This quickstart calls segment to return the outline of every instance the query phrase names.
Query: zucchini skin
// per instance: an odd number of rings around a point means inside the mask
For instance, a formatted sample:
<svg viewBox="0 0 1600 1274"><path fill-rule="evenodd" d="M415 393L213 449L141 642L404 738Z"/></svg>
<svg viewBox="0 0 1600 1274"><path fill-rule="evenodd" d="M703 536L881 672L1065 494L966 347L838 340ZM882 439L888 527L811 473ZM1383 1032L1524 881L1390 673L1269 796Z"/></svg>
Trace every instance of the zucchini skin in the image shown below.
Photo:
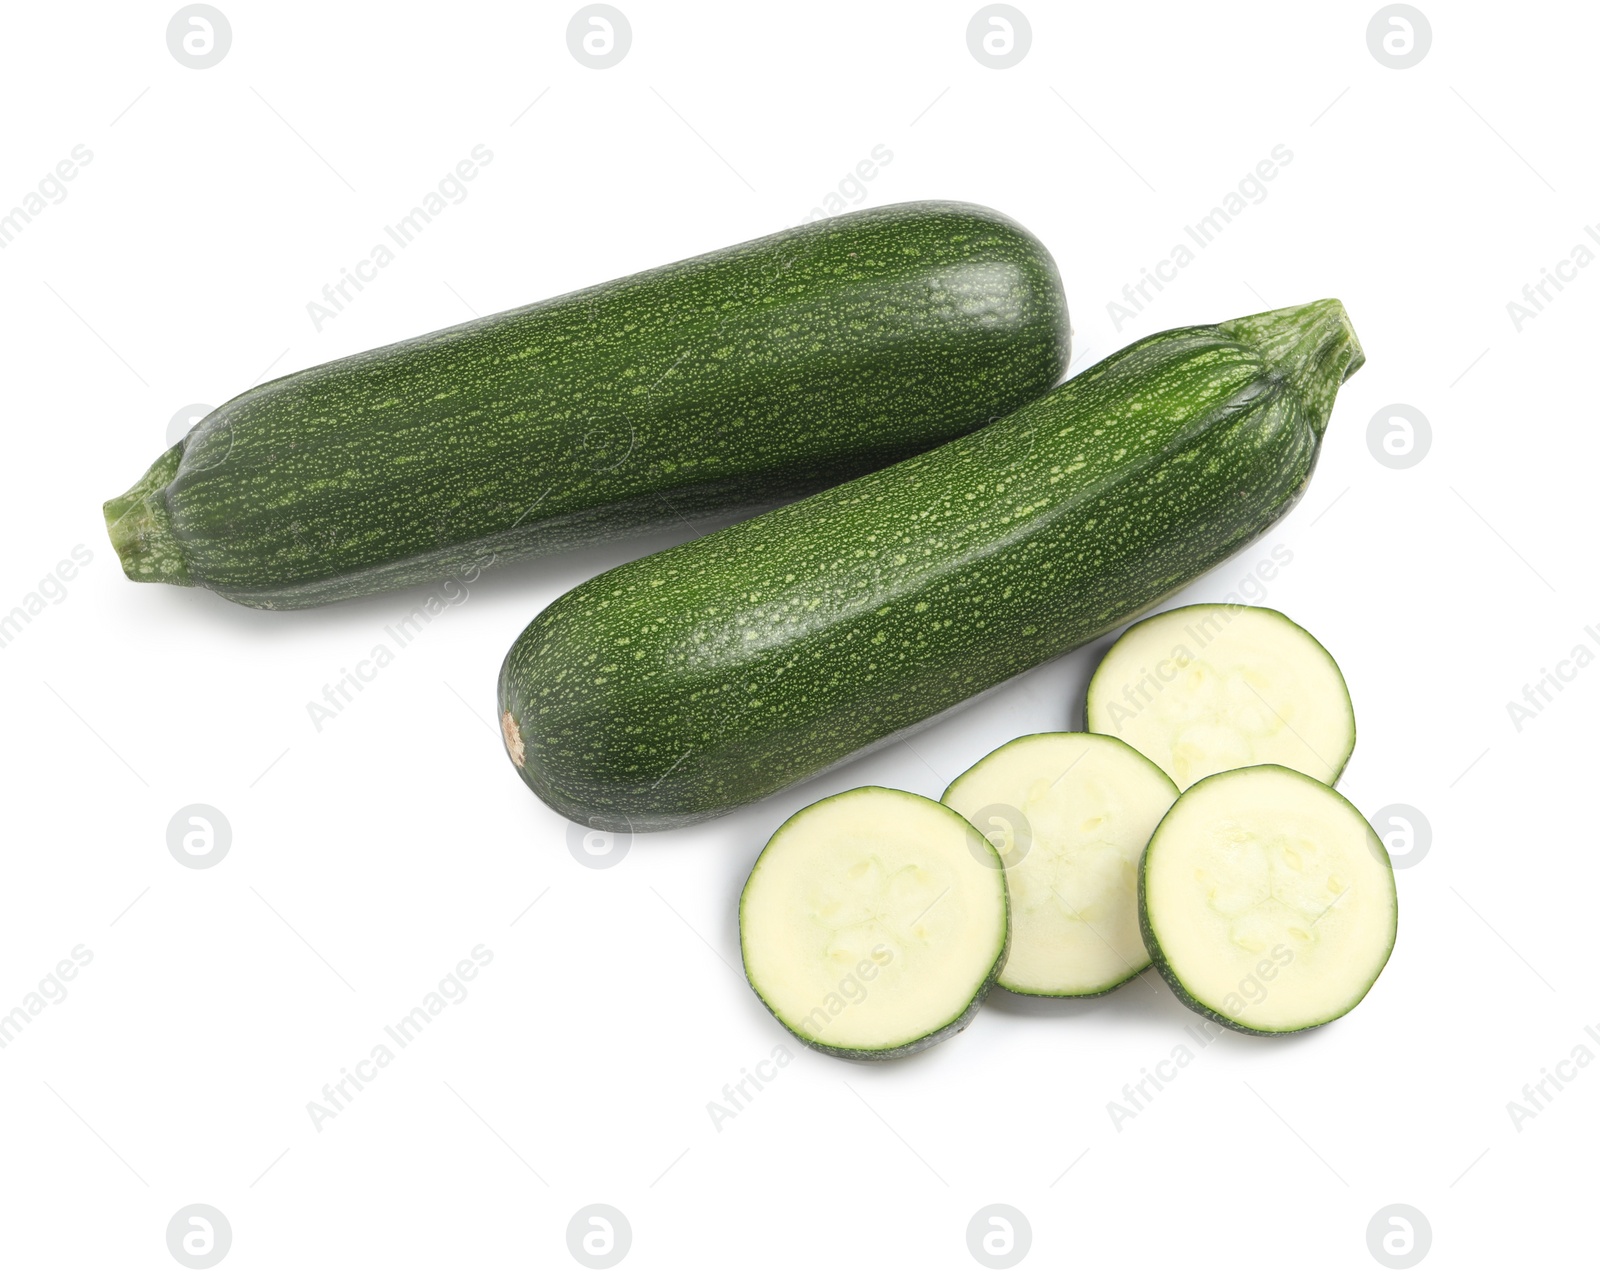
<svg viewBox="0 0 1600 1274"><path fill-rule="evenodd" d="M206 587L233 601L267 610L312 606L713 514L754 511L870 471L966 433L1043 393L1062 377L1070 349L1062 280L1048 251L1024 229L999 213L972 204L921 202L851 213L291 374L250 390L212 412L127 493L105 503L107 526L129 578Z"/></svg>
<svg viewBox="0 0 1600 1274"><path fill-rule="evenodd" d="M508 652L499 681L501 723L511 760L533 792L564 816L597 828L651 830L690 824L762 798L900 736L979 693L1127 622L1254 539L1293 505L1307 484L1338 386L1365 358L1341 304L1323 301L1218 325L1177 329L1140 340L979 433L735 526L608 571L561 596L532 621Z"/></svg>
<svg viewBox="0 0 1600 1274"><path fill-rule="evenodd" d="M915 1055L949 1039L965 1030L972 1022L997 984L1009 946L1009 935L1007 947L974 997L957 1017L935 1031L910 1042L885 1049L863 1049L827 1045L799 1032L777 1015L747 976L746 981L762 1004L780 1025L805 1046L827 1056L851 1061L868 1062L888 1062Z"/></svg>

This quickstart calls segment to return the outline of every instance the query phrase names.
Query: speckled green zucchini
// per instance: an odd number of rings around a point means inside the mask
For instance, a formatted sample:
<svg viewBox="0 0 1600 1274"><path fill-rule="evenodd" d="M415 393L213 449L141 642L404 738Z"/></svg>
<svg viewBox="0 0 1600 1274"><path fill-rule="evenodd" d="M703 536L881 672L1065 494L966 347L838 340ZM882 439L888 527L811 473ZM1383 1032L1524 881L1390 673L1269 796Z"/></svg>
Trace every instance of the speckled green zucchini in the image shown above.
<svg viewBox="0 0 1600 1274"><path fill-rule="evenodd" d="M649 528L765 507L891 463L972 430L1048 390L1062 376L1068 352L1068 323L1059 275L1046 249L1003 215L970 204L914 203L852 213L296 373L252 389L209 414L129 491L104 505L110 535L130 579L205 587L245 605L280 610L334 601Z"/></svg>
<svg viewBox="0 0 1600 1274"><path fill-rule="evenodd" d="M1307 484L1338 387L1364 360L1342 305L1332 299L1219 324L1166 331L1133 344L988 428L906 461L695 541L610 570L561 596L526 628L507 655L500 677L500 720L511 760L536 794L568 818L599 828L661 829L706 818L768 795L892 739L989 688L1124 623L1236 551L1289 509Z"/></svg>

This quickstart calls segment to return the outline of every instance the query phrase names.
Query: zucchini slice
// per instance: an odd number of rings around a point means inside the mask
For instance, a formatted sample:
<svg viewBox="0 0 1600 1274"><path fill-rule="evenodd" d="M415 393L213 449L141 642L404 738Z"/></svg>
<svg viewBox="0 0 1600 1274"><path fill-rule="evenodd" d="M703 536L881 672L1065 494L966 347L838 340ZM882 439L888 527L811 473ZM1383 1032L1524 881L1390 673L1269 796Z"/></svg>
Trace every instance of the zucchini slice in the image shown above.
<svg viewBox="0 0 1600 1274"><path fill-rule="evenodd" d="M1313 636L1274 609L1225 604L1201 604L1165 611L1130 627L1109 650L1089 682L1084 720L1087 730L1120 737L1164 769L1183 790L1213 773L1260 764L1282 764L1330 785L1338 779L1355 745L1355 720L1348 690L1337 663Z"/></svg>
<svg viewBox="0 0 1600 1274"><path fill-rule="evenodd" d="M1301 773L1278 765L1261 765L1213 775L1185 791L1162 821L1145 851L1139 877L1139 916L1145 942L1159 971L1186 1006L1234 1030L1272 1036L1308 1029L1341 1017L1360 1002L1380 974L1396 941L1397 901L1391 864L1382 842L1361 814L1339 793Z"/></svg>
<svg viewBox="0 0 1600 1274"><path fill-rule="evenodd" d="M1121 740L1088 733L1044 733L1021 737L995 750L955 780L941 798L992 840L1006 866L1013 940L998 985L1015 993L1058 997L1099 995L1125 983L1151 964L1138 927L1136 867L1149 838L1179 793L1161 769Z"/></svg>
<svg viewBox="0 0 1600 1274"><path fill-rule="evenodd" d="M779 1022L809 1046L833 1055L861 1059L890 1058L918 1051L961 1030L976 1012L1005 960L1009 931L1004 871L995 848L952 809L921 796L879 787L861 787L825 799L799 811L780 827L758 857L740 898L740 937L745 972L750 985Z"/></svg>

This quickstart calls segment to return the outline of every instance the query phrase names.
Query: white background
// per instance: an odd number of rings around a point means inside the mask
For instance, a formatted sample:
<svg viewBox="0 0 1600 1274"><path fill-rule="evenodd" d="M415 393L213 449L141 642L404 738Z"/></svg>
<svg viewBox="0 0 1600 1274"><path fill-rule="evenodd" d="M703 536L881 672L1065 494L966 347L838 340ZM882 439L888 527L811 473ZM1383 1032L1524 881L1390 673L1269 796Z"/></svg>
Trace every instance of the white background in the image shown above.
<svg viewBox="0 0 1600 1274"><path fill-rule="evenodd" d="M1034 1231L1026 1267L1369 1269L1367 1221L1394 1202L1422 1209L1435 1236L1425 1268L1498 1270L1586 1260L1600 1066L1587 1069L1519 1132L1506 1106L1600 1022L1593 962L1592 713L1600 669L1587 669L1519 731L1505 706L1600 624L1592 572L1593 362L1600 269L1585 270L1518 333L1505 305L1573 249L1594 217L1592 8L1425 4L1434 44L1414 69L1380 66L1365 37L1376 4L1049 5L1025 0L1032 50L1009 71L982 67L965 44L974 4L687 5L623 0L634 43L613 70L582 67L565 44L572 5L330 6L221 0L234 40L224 61L197 72L168 53L166 5L13 6L0 56L0 205L10 207L81 142L93 162L0 253L7 462L0 526L0 612L22 603L78 544L93 560L2 650L6 839L0 890L0 1014L19 1004L78 943L93 959L0 1053L0 1208L10 1269L168 1271L167 1220L196 1201L222 1209L234 1231L224 1269L568 1269L567 1220L594 1201L622 1209L634 1230L626 1269L968 1268L967 1220L996 1201L1022 1209ZM738 976L735 898L765 837L804 802L867 781L928 793L1016 733L1071 727L1097 649L1077 652L898 747L713 824L637 839L619 866L593 871L568 854L568 828L516 780L491 723L500 657L533 613L593 572L688 532L516 567L477 583L320 733L305 708L429 590L296 613L254 613L201 592L127 583L105 538L99 505L142 473L185 403L220 403L259 379L797 224L878 143L893 152L864 201L960 198L1004 209L1050 244L1067 283L1080 368L1143 333L1336 294L1347 304L1370 361L1341 394L1308 498L1258 545L1187 590L1181 601L1223 597L1276 545L1293 554L1263 598L1316 632L1344 666L1361 735L1341 788L1367 813L1403 801L1432 823L1432 851L1399 876L1401 936L1386 974L1356 1013L1329 1028L1278 1042L1225 1035L1120 1132L1106 1104L1185 1039L1189 1016L1154 977L1078 1006L994 996L965 1034L905 1063L854 1066L795 1047ZM320 333L306 306L479 142L494 154L469 191ZM1280 142L1294 158L1255 204L1120 333L1106 307ZM494 959L425 1034L319 1132L306 1109L480 943ZM168 820L195 801L225 813L233 846L219 866L193 871L167 852ZM1396 401L1426 415L1434 440L1421 464L1391 470L1368 451L1368 420ZM706 1104L780 1044L796 1056L738 1117L715 1130Z"/></svg>

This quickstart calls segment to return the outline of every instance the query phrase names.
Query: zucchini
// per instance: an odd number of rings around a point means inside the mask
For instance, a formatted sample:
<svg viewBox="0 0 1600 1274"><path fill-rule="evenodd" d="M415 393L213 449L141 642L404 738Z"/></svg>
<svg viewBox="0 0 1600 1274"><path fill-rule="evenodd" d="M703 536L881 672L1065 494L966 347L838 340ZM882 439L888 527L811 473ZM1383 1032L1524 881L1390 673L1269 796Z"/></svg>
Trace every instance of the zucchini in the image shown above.
<svg viewBox="0 0 1600 1274"><path fill-rule="evenodd" d="M1311 634L1274 609L1225 604L1202 604L1168 610L1131 626L1111 647L1091 678L1086 697L1085 729L1122 738L1164 769L1182 790L1212 773L1264 763L1282 764L1331 785L1339 778L1354 748L1356 735L1353 707L1343 675L1331 655Z"/></svg>
<svg viewBox="0 0 1600 1274"><path fill-rule="evenodd" d="M834 1056L881 1060L919 1051L963 1029L975 1014L1005 961L1009 932L1005 876L995 848L952 809L921 796L881 787L863 787L840 793L802 809L779 828L759 856L741 893L739 919L743 963L750 986L779 1022L809 1046Z"/></svg>
<svg viewBox="0 0 1600 1274"><path fill-rule="evenodd" d="M614 568L565 593L536 616L511 647L501 669L498 710L508 752L525 783L560 814L596 828L644 830L684 825L759 799L897 737L979 693L1126 622L1248 543L1291 507L1306 486L1339 384L1364 360L1342 305L1330 299L1211 326L1177 329L1140 340L988 428L901 463L677 547Z"/></svg>
<svg viewBox="0 0 1600 1274"><path fill-rule="evenodd" d="M1163 771L1121 740L1085 733L1045 733L1019 737L990 753L951 783L941 799L990 837L1004 864L1011 909L1012 941L998 985L1018 994L1061 997L1100 995L1135 977L1151 964L1140 933L1137 909L1137 865L1150 836L1179 793Z"/></svg>
<svg viewBox="0 0 1600 1274"><path fill-rule="evenodd" d="M1061 377L1069 348L1061 279L1048 252L1023 228L989 209L958 203L914 203L852 213L302 371L252 389L211 412L127 492L104 505L110 536L130 579L206 587L235 602L273 610L316 605L696 517L765 507L890 463L969 431L1044 392Z"/></svg>
<svg viewBox="0 0 1600 1274"><path fill-rule="evenodd" d="M1361 814L1340 793L1295 770L1269 763L1217 774L1197 782L1178 799L1153 835L1141 862L1138 911L1146 945L1160 973L1188 1008L1247 1035L1279 1035L1309 1029L1341 1017L1360 1002L1380 974L1395 943L1397 904L1392 867L1382 842Z"/></svg>

